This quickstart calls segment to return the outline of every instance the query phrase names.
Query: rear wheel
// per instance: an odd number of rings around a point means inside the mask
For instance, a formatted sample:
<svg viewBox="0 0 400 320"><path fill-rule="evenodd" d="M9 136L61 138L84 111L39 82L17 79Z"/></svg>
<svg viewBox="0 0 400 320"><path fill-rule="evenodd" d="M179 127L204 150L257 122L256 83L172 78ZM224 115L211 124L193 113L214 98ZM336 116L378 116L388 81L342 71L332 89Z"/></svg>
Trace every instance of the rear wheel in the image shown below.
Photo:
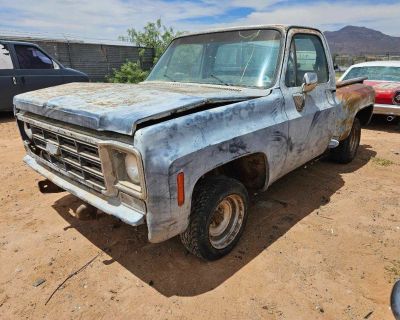
<svg viewBox="0 0 400 320"><path fill-rule="evenodd" d="M206 260L215 260L225 255L231 251L239 240L246 223L248 212L248 194L243 184L234 179L226 177L212 177L203 179L196 188L193 195L191 215L189 225L186 231L181 234L181 239L188 251Z"/></svg>
<svg viewBox="0 0 400 320"><path fill-rule="evenodd" d="M356 156L360 141L361 135L361 125L359 119L355 117L351 131L348 137L344 140L340 142L339 146L335 148L330 150L330 158L336 162L345 164L351 162Z"/></svg>

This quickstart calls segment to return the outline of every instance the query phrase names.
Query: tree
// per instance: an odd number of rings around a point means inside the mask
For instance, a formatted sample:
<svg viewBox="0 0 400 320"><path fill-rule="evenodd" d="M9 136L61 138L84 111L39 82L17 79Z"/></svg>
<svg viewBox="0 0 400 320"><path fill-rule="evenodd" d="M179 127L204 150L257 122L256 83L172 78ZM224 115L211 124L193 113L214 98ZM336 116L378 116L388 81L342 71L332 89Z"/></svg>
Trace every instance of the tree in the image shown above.
<svg viewBox="0 0 400 320"><path fill-rule="evenodd" d="M181 32L175 32L172 27L167 27L162 24L161 19L159 19L155 22L148 22L142 31L132 28L127 30L127 36L119 36L119 40L130 42L134 43L137 46L150 48L154 48L154 58L153 63L156 63L166 48L175 36L181 34ZM146 79L148 72L143 69L143 61L144 51L143 49L139 51L139 59L136 61L128 61L121 66L120 69L114 69L112 75L106 79L110 82L116 82L137 83Z"/></svg>
<svg viewBox="0 0 400 320"><path fill-rule="evenodd" d="M167 27L161 23L161 19L159 19L155 22L148 22L142 31L138 31L133 28L127 30L127 36L120 36L119 40L131 42L138 46L143 47L149 47L154 49L154 62L156 62L169 44L173 38L181 34L183 32L175 32L172 27Z"/></svg>

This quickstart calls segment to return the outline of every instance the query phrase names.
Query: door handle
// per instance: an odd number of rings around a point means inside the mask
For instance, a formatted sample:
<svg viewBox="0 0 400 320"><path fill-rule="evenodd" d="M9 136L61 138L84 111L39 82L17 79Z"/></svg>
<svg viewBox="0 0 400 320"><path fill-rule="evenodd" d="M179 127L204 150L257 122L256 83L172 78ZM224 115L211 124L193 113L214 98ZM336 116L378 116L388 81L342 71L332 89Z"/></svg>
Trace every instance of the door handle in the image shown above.
<svg viewBox="0 0 400 320"><path fill-rule="evenodd" d="M12 79L14 85L17 85L17 80L15 76L13 76Z"/></svg>
<svg viewBox="0 0 400 320"><path fill-rule="evenodd" d="M303 111L303 110L305 106L305 98L306 98L304 93L296 93L292 95L296 109L299 112Z"/></svg>

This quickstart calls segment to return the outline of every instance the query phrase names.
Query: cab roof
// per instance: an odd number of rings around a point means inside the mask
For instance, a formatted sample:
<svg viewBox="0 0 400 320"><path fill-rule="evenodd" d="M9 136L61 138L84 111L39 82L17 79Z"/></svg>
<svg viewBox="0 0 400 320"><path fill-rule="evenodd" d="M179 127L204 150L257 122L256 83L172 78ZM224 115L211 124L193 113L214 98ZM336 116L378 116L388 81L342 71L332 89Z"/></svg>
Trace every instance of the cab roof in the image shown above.
<svg viewBox="0 0 400 320"><path fill-rule="evenodd" d="M194 35L198 35L214 33L218 32L233 31L247 30L258 29L274 29L282 31L282 32L286 32L290 29L295 28L306 29L313 30L311 31L322 33L319 29L307 26L292 25L278 24L264 24L260 25L255 25L237 26L233 27L221 28L210 29L202 31L185 33L176 37L175 38L175 39Z"/></svg>

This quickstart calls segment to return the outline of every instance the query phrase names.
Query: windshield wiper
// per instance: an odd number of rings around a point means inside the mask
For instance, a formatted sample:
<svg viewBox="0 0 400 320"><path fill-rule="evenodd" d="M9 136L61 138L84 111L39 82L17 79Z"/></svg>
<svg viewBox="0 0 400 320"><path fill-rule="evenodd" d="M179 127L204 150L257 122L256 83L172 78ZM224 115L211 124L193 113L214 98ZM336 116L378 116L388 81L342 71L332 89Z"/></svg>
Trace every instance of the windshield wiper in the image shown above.
<svg viewBox="0 0 400 320"><path fill-rule="evenodd" d="M221 81L219 82L227 86L231 86L232 85L226 82L220 78L212 74L210 74L210 78L211 77L219 81Z"/></svg>
<svg viewBox="0 0 400 320"><path fill-rule="evenodd" d="M173 82L175 82L177 81L170 76L165 73L163 76L167 78Z"/></svg>

